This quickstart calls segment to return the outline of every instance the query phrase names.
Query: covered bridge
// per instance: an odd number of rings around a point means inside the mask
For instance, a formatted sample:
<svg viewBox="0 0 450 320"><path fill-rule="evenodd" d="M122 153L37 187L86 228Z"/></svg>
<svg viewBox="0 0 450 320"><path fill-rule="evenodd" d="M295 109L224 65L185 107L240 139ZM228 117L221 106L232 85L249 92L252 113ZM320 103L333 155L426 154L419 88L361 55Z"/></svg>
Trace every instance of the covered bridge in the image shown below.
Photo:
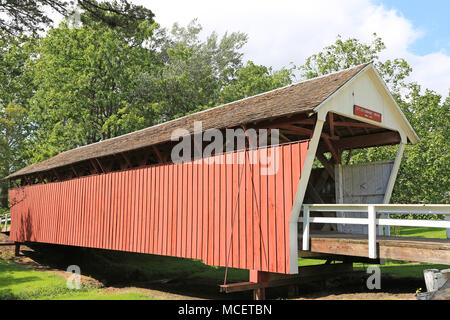
<svg viewBox="0 0 450 320"><path fill-rule="evenodd" d="M213 108L118 137L70 150L42 162L31 165L8 176L17 186L10 190L12 224L10 238L17 242L38 242L164 255L204 260L205 264L254 270L252 281L262 273L297 274L299 251L301 257L302 234L300 213L303 203L388 203L394 184L405 145L419 139L371 63L305 81ZM241 129L247 132L251 129L278 129L280 143L256 148L246 146L205 157L195 157L195 149L191 161L172 162L171 153L178 141L170 140L174 131L182 129L194 141L196 121L201 121L203 133L210 129L218 129L225 134L227 129ZM398 144L398 154L394 162L358 166L347 166L353 149ZM341 234L371 234L371 225L360 228L325 223L317 229L311 226L316 232L335 231ZM277 170L269 174L263 172L263 163L249 161L274 154ZM326 254L361 256L360 252L341 252L337 245L333 252L317 251ZM444 262L450 262L449 245L439 244ZM209 144L204 139L198 147L201 153ZM349 150L347 159L341 159L344 150ZM348 211L332 215L346 217ZM314 159L322 164L313 169ZM352 187L352 181L361 187ZM259 142L266 138L257 136Z"/></svg>

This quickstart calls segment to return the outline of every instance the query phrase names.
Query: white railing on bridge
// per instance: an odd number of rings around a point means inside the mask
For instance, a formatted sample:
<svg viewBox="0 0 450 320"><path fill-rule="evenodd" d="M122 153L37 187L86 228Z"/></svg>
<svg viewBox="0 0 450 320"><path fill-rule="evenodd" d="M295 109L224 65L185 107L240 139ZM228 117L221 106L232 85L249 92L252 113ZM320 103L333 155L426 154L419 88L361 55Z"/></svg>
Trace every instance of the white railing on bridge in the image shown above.
<svg viewBox="0 0 450 320"><path fill-rule="evenodd" d="M0 215L0 231L7 230L8 223L11 222L11 215L8 213Z"/></svg>
<svg viewBox="0 0 450 320"><path fill-rule="evenodd" d="M377 258L376 235L377 226L398 226L421 227L446 228L448 238L450 233L450 205L445 205L425 204L421 205L399 204L305 204L303 207L303 217L299 217L299 222L303 222L303 229L302 250L308 251L310 248L310 223L358 224L368 225L368 240L369 244L368 257L373 259ZM439 214L446 215L446 221L440 220L423 220L395 219L377 218L377 214ZM326 212L363 212L368 214L367 218L318 217L311 217L310 213L315 211Z"/></svg>

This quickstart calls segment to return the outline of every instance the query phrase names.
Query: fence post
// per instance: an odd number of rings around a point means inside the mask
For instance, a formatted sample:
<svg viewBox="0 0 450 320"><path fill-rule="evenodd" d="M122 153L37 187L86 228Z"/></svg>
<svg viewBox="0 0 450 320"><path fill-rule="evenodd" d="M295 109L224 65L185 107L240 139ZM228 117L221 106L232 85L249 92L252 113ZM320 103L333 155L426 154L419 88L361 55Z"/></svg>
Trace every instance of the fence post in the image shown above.
<svg viewBox="0 0 450 320"><path fill-rule="evenodd" d="M377 258L377 254L376 247L377 249L376 240L376 213L375 206L369 204L368 209L368 231L369 253L369 258L373 259Z"/></svg>
<svg viewBox="0 0 450 320"><path fill-rule="evenodd" d="M450 239L450 228L448 228L446 229L447 235L447 239ZM447 221L450 221L450 215L446 214L445 216Z"/></svg>
<svg viewBox="0 0 450 320"><path fill-rule="evenodd" d="M302 250L306 251L310 249L309 246L310 239L309 235L310 229L309 217L310 213L309 206L307 205L303 205L303 229L302 246Z"/></svg>

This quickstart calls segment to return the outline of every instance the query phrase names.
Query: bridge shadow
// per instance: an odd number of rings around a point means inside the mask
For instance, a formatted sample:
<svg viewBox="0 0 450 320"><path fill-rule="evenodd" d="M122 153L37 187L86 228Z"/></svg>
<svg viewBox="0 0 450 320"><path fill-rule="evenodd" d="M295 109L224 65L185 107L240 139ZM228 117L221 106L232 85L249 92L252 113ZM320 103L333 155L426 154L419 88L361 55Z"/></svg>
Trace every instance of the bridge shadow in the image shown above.
<svg viewBox="0 0 450 320"><path fill-rule="evenodd" d="M105 286L119 288L125 288L132 287L155 290L183 296L187 299L218 299L223 300L234 299L252 300L252 291L224 294L219 292L219 285L224 283L225 268L209 266L198 260L100 249L37 243L29 243L28 246L33 250L22 250L23 254L38 264L53 269L65 271L69 265L78 265L83 275L88 276L100 282ZM312 281L307 279L295 286L274 288L267 289L266 295L268 299L305 298L319 299L332 294L346 294L375 292L367 289L366 281L369 275L364 272L355 273L333 278L326 278ZM412 294L419 288L424 288L423 278L400 277L393 278L388 275L382 274L382 292L397 294ZM227 283L248 281L248 271L229 268Z"/></svg>
<svg viewBox="0 0 450 320"><path fill-rule="evenodd" d="M219 292L219 285L224 283L225 269L206 265L201 261L189 259L118 251L38 243L26 243L31 250L22 250L22 254L45 268L66 271L69 265L79 265L82 274L101 282L104 286L120 288L132 287L155 290L185 296L186 298L215 299L252 299L252 292L244 292L229 294L223 294ZM228 273L228 282L235 282L248 281L248 270L230 269Z"/></svg>

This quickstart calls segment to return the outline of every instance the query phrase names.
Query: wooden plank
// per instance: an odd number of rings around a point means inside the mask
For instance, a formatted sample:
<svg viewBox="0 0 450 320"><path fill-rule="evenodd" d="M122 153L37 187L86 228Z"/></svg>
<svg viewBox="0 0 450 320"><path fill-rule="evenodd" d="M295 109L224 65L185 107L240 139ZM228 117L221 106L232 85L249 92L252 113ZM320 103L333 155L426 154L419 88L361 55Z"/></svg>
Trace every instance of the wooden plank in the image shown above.
<svg viewBox="0 0 450 320"><path fill-rule="evenodd" d="M289 228L290 214L292 210L294 196L293 195L292 167L293 167L292 158L292 144L281 147L284 150L282 151L283 171L283 183L284 189L283 193L284 199L284 224L285 246L285 268L284 272L289 273L289 261L290 257L289 238Z"/></svg>
<svg viewBox="0 0 450 320"><path fill-rule="evenodd" d="M239 194L238 218L237 222L239 229L239 267L246 270L247 264L247 248L246 209L246 167L246 157L245 152L238 152L239 174L240 186L238 190Z"/></svg>
<svg viewBox="0 0 450 320"><path fill-rule="evenodd" d="M220 172L220 184L219 182L220 190L220 206L219 204L220 209L219 213L220 219L219 229L220 243L219 265L223 266L225 265L226 247L227 222L227 185L226 183L227 179L226 170L227 168L225 155L220 155L220 162L219 166Z"/></svg>
<svg viewBox="0 0 450 320"><path fill-rule="evenodd" d="M181 256L185 257L187 252L187 211L187 191L188 191L186 187L187 183L188 169L186 163L182 163L181 165L182 169L182 175L181 192L182 196L181 207L181 235L180 233L181 239L180 237L181 245Z"/></svg>
<svg viewBox="0 0 450 320"><path fill-rule="evenodd" d="M276 272L285 272L285 263L286 261L285 256L286 240L285 213L284 209L285 209L284 201L285 185L283 174L285 169L282 161L282 147L275 147L275 152L278 152L278 154L275 158L276 165L278 166L278 172L274 175L275 179L275 186L274 191L275 197L275 212L276 218L277 240L276 244L277 256L277 267Z"/></svg>
<svg viewBox="0 0 450 320"><path fill-rule="evenodd" d="M334 126L334 117L333 113L329 112L328 114L329 126L330 138L334 138L335 137Z"/></svg>
<svg viewBox="0 0 450 320"><path fill-rule="evenodd" d="M332 163L328 160L326 158L323 154L317 152L316 157L321 163L324 167L328 173L330 177L332 177L334 180L334 167Z"/></svg>
<svg viewBox="0 0 450 320"><path fill-rule="evenodd" d="M204 223L203 202L204 195L203 184L203 174L202 159L198 159L196 167L197 167L197 189L198 193L197 206L198 214L197 212L198 217L197 230L198 231L197 236L197 259L203 259L203 249L204 245L203 234Z"/></svg>
<svg viewBox="0 0 450 320"><path fill-rule="evenodd" d="M145 228L144 217L145 213L144 209L145 203L144 205L145 199L145 170L142 168L137 170L139 174L139 181L138 188L137 192L139 197L138 214L138 226L137 231L138 229L137 240L137 252L144 253L143 244L143 238L145 238Z"/></svg>
<svg viewBox="0 0 450 320"><path fill-rule="evenodd" d="M262 268L262 254L264 243L262 242L261 213L261 192L260 187L261 183L260 168L260 150L252 150L251 153L252 165L251 163L252 189L252 194L253 210L252 214L253 226L253 265L254 269L261 270Z"/></svg>
<svg viewBox="0 0 450 320"><path fill-rule="evenodd" d="M227 153L225 157L226 157L226 163L225 167L226 173L225 177L226 177L225 183L226 187L226 196L227 200L225 205L226 207L226 222L225 241L224 264L226 266L228 266L230 262L229 257L233 255L232 248L233 250L232 228L232 224L234 209L234 202L235 197L233 191L234 183L234 179L233 175L234 171L233 160L233 153Z"/></svg>
<svg viewBox="0 0 450 320"><path fill-rule="evenodd" d="M214 195L215 197L214 190L214 166L206 160L206 164L208 171L208 185L207 183L208 188L206 192L208 193L208 204L207 208L208 216L208 228L207 226L208 234L208 241L207 260L207 264L213 265L214 259L214 242L215 238L214 231Z"/></svg>
<svg viewBox="0 0 450 320"><path fill-rule="evenodd" d="M367 128L380 129L380 127L371 124L360 122L350 122L341 121L337 122L334 122L334 126L337 127L350 127L363 128Z"/></svg>
<svg viewBox="0 0 450 320"><path fill-rule="evenodd" d="M250 151L248 149L245 153L245 161L246 163L244 168L245 172L245 180L243 181L245 184L245 190L244 194L245 202L245 214L246 236L246 269L254 270L254 263L253 242L254 238L253 221L253 201L254 203L252 180L252 167L250 155Z"/></svg>
<svg viewBox="0 0 450 320"><path fill-rule="evenodd" d="M269 271L276 272L277 268L277 262L278 256L277 258L278 253L276 245L278 237L277 236L277 231L278 231L276 218L275 205L276 201L275 186L275 175L268 175L268 209L269 217L268 221L269 229ZM270 152L274 152L274 149L268 149L269 155L270 158Z"/></svg>
<svg viewBox="0 0 450 320"><path fill-rule="evenodd" d="M305 266L298 269L298 274L294 275L288 275L264 272L264 280L258 282L252 281L220 285L220 291L224 293L240 292L245 291L254 290L260 288L266 288L290 285L300 282L302 282L309 278L322 278L326 276L332 277L333 276L338 276L353 271L352 264L348 263L337 263L337 264Z"/></svg>
<svg viewBox="0 0 450 320"><path fill-rule="evenodd" d="M214 254L213 265L220 265L220 239L221 235L220 232L221 204L220 202L221 194L224 190L221 189L221 176L219 160L219 156L213 156L214 164L212 164L214 175L213 193L214 197L214 207L212 215L213 215L214 237Z"/></svg>
<svg viewBox="0 0 450 320"><path fill-rule="evenodd" d="M208 166L205 159L202 159L202 166L203 174L202 172L203 177L202 181L203 181L202 203L203 221L202 244L203 242L202 249L203 253L202 254L202 258L205 263L208 261L208 246L210 241L208 232L209 216L208 198L209 198L208 180L209 175Z"/></svg>
<svg viewBox="0 0 450 320"><path fill-rule="evenodd" d="M169 254L168 248L169 228L169 201L171 200L169 194L169 166L165 165L166 166L161 166L161 171L162 169L164 173L163 184L163 189L161 190L163 195L162 200L163 204L162 205L163 210L162 211L162 222L163 220L162 227L162 254L167 255Z"/></svg>
<svg viewBox="0 0 450 320"><path fill-rule="evenodd" d="M193 257L192 237L193 227L193 170L193 166L192 162L186 163L187 175L187 183L184 185L187 190L187 218L186 216L187 221L186 240L186 257L191 258Z"/></svg>
<svg viewBox="0 0 450 320"><path fill-rule="evenodd" d="M438 239L415 238L407 237L383 237L379 236L377 239L377 253L379 258L384 259L388 259L440 264L450 264L450 241ZM311 252L341 255L367 257L368 253L368 241L365 235L345 234L322 234L320 235L311 235Z"/></svg>
<svg viewBox="0 0 450 320"><path fill-rule="evenodd" d="M335 142L335 145L338 149L343 150L363 148L381 145L398 144L401 140L399 134L396 132L391 131L387 132L372 134L342 138L338 141Z"/></svg>
<svg viewBox="0 0 450 320"><path fill-rule="evenodd" d="M149 253L148 248L149 230L148 225L149 227L149 202L150 196L149 198L150 181L149 168L144 168L143 171L144 178L143 185L142 195L144 199L143 204L142 210L143 214L143 218L142 222L143 226L142 240L141 244L142 248L142 252L147 253Z"/></svg>
<svg viewBox="0 0 450 320"><path fill-rule="evenodd" d="M227 262L227 266L231 264L232 265L239 265L239 249L240 251L239 242L239 236L240 238L239 229L239 209L240 189L239 182L241 174L241 165L238 164L238 157L239 153L233 153L232 177L233 181L233 185L232 190L233 190L232 211L232 225L231 230L230 237L232 244L231 252L231 256Z"/></svg>
<svg viewBox="0 0 450 320"><path fill-rule="evenodd" d="M192 166L192 231L191 238L192 236L191 244L192 248L191 257L195 259L199 259L198 256L198 232L199 234L198 225L199 224L198 213L198 165L194 162Z"/></svg>

